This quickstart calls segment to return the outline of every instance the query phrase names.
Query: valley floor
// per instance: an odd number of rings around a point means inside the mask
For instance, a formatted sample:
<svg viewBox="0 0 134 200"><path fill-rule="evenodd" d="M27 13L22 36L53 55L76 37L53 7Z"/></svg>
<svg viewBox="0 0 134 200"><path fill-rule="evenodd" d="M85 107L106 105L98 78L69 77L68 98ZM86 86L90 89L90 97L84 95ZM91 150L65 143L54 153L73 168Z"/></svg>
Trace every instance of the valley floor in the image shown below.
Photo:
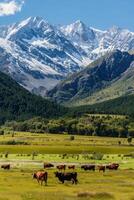
<svg viewBox="0 0 134 200"><path fill-rule="evenodd" d="M126 138L120 138L122 145L118 145L119 138L105 138L86 136L74 136L74 140L72 142L69 135L65 135L37 134L17 132L14 135L10 134L5 134L4 136L0 136L0 166L4 163L11 163L11 169L9 170L0 169L0 200L73 200L134 200L134 195L133 191L134 183L134 158L133 154L134 150L133 142L129 146ZM54 174L55 171L57 171L56 166L61 163L68 164L75 164L79 182L77 185L72 185L69 181L62 184L58 181ZM120 167L117 171L112 171L106 170L106 173L99 172L97 167L95 172L89 171L84 171L80 168L83 163L89 164L93 163L97 165L99 164L103 164L114 163L119 163ZM49 162L54 164L54 169L44 169L48 171L48 185L39 185L36 180L31 179L33 172L43 170L43 162ZM24 145L19 144L20 141L28 143ZM13 140L17 142L13 146ZM8 146L4 144L8 142Z"/></svg>
<svg viewBox="0 0 134 200"><path fill-rule="evenodd" d="M72 185L69 181L63 184L59 183L57 179L54 176L54 170L48 170L48 186L43 186L39 185L36 181L32 179L32 173L38 169L35 166L34 169L26 168L19 168L11 169L11 171L6 172L0 169L0 200L41 200L73 200L71 199L78 200L113 200L134 200L133 186L134 188L134 170L123 170L114 171L110 172L108 171L104 173L96 171L97 172L85 172L77 168L79 183L76 185Z"/></svg>

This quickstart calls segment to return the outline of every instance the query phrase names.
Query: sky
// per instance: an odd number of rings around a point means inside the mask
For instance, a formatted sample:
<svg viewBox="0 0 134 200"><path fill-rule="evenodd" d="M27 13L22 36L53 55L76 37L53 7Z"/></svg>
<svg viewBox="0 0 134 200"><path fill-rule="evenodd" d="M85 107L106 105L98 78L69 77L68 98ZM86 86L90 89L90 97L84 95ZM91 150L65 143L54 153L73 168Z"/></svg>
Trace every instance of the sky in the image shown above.
<svg viewBox="0 0 134 200"><path fill-rule="evenodd" d="M89 26L92 27L104 30L109 28L113 26L113 25L118 26L122 28L126 28L134 32L134 0L0 0L0 25L6 24L10 24L16 22L18 22L31 16L38 16L42 17L49 22L56 25L59 24L61 25L68 24L75 22L76 20L80 20Z"/></svg>

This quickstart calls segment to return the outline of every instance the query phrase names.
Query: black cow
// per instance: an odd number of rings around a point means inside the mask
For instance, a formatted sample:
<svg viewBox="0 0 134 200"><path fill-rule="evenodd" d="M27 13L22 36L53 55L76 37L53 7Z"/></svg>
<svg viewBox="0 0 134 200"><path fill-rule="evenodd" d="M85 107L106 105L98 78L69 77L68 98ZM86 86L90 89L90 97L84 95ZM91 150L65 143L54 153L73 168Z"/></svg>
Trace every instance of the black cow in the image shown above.
<svg viewBox="0 0 134 200"><path fill-rule="evenodd" d="M77 184L78 183L77 176L77 172L71 172L65 173L59 172L55 172L55 176L58 178L60 182L64 183L66 181L72 181L72 184L75 184L73 183Z"/></svg>
<svg viewBox="0 0 134 200"><path fill-rule="evenodd" d="M82 164L81 169L84 169L86 171L87 170L91 170L95 171L95 165L91 164L92 165L83 165Z"/></svg>
<svg viewBox="0 0 134 200"><path fill-rule="evenodd" d="M4 164L0 167L6 170L10 170L11 167L10 164Z"/></svg>

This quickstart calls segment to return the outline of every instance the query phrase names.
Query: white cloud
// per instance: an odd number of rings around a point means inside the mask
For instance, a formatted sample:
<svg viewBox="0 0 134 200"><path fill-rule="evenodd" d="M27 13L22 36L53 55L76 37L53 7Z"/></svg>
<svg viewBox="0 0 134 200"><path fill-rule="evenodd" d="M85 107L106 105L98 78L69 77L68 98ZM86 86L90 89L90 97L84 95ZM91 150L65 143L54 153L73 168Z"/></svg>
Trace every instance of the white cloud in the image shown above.
<svg viewBox="0 0 134 200"><path fill-rule="evenodd" d="M0 2L0 16L4 16L13 15L17 12L20 12L24 3L24 0L18 0L20 1L15 0L12 0L8 1Z"/></svg>

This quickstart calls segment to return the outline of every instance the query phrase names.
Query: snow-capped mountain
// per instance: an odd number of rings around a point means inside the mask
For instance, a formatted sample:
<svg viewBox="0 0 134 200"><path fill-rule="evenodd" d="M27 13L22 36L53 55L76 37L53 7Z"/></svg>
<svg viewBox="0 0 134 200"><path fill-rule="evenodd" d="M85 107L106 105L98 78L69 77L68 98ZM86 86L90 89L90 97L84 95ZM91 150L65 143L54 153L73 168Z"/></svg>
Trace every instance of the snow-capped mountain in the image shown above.
<svg viewBox="0 0 134 200"><path fill-rule="evenodd" d="M126 29L122 29L118 27L114 26L111 28L105 31L99 30L91 27L87 27L84 23L80 21L76 21L76 22L70 25L60 27L61 32L72 42L73 42L74 46L80 50L81 50L82 55L84 52L85 54L91 62L102 56L107 52L117 49L123 51L128 51L134 49L134 33Z"/></svg>
<svg viewBox="0 0 134 200"><path fill-rule="evenodd" d="M19 83L27 89L38 94L45 95L46 91L52 89L60 80L64 78L69 74L79 71L84 67L101 56L105 54L105 53L114 49L119 49L122 51L126 51L134 49L134 33L130 32L131 31L121 29L117 27L113 27L107 31L103 31L88 27L81 21L77 21L71 25L65 26L55 26L51 25L46 21L39 17L31 17L21 22L13 24L8 26L0 26L0 70L8 74L13 78Z"/></svg>
<svg viewBox="0 0 134 200"><path fill-rule="evenodd" d="M33 17L25 20L20 23L14 24L4 29L3 30L3 26L0 30L0 37L1 35L0 44L0 48L4 55L1 55L1 60L6 54L6 60L3 60L3 62L9 63L5 65L0 65L0 69L4 72L9 74L22 85L29 90L38 93L45 94L46 90L50 89L54 86L63 78L68 74L80 70L82 63L82 56L70 41L66 39L61 32L47 22L41 18L37 17Z"/></svg>

